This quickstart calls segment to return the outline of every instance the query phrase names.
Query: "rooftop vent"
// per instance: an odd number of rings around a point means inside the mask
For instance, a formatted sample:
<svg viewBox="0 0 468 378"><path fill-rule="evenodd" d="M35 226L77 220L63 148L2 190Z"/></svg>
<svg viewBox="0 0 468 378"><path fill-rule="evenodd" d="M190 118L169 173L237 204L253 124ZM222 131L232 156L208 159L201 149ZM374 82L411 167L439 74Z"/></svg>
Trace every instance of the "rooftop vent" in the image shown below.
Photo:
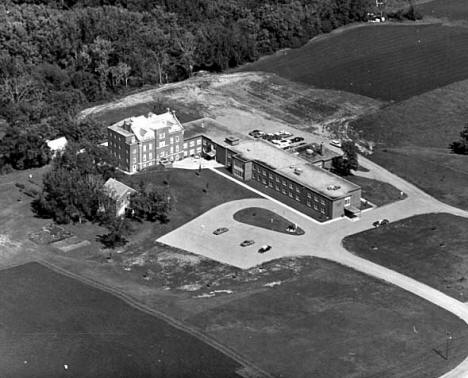
<svg viewBox="0 0 468 378"><path fill-rule="evenodd" d="M239 138L234 136L229 136L225 138L226 143L230 144L231 145L238 145L239 143Z"/></svg>
<svg viewBox="0 0 468 378"><path fill-rule="evenodd" d="M302 175L300 174L304 171L300 168L296 168L295 167L294 172L296 175Z"/></svg>
<svg viewBox="0 0 468 378"><path fill-rule="evenodd" d="M341 186L337 185L333 185L335 184L327 186L327 190L332 191L333 191L337 190L341 188Z"/></svg>

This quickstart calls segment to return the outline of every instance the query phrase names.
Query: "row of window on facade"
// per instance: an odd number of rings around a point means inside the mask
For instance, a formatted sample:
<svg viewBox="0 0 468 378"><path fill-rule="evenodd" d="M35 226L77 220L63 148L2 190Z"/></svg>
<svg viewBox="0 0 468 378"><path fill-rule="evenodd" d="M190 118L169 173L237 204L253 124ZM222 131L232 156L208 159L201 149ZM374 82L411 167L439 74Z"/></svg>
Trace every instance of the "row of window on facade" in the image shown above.
<svg viewBox="0 0 468 378"><path fill-rule="evenodd" d="M271 172L267 172L267 170L262 168L257 167L254 165L252 169L254 170L252 171L257 171L259 175L261 174L262 176L267 177L271 180L275 180L277 183L281 183L284 186L289 186L289 188L289 189L294 190L294 187L297 193L301 193L301 186L297 185L294 185L292 182L285 179L277 175L273 175ZM323 205L325 205L325 201L323 198L319 198L319 196L315 194L313 196L314 201L319 202ZM312 198L312 195L309 191L306 196L310 199ZM255 177L256 173L254 173ZM289 185L288 184L289 181Z"/></svg>
<svg viewBox="0 0 468 378"><path fill-rule="evenodd" d="M191 156L196 154L200 154L202 152L202 148L200 147L195 148L197 149L193 148L195 149L184 150L184 157Z"/></svg>
<svg viewBox="0 0 468 378"><path fill-rule="evenodd" d="M200 139L194 140L188 141L190 142L184 142L184 149L186 149L190 147L194 147L195 145L200 146L202 143L201 137Z"/></svg>
<svg viewBox="0 0 468 378"><path fill-rule="evenodd" d="M290 191L286 185L282 185L278 182L274 183L273 181L267 181L266 178L254 173L253 176L254 180L261 181L264 185L268 185L271 188L277 190L275 191L281 192L285 195L287 195L291 198L297 200L295 201L301 202L301 198L298 193L297 188L295 192L290 184ZM313 204L310 195L310 193L308 193L308 197L306 203L308 207L313 207L315 211L319 211L323 214L327 213L326 212L325 202L322 198L319 207L318 198ZM234 175L238 175L234 169Z"/></svg>

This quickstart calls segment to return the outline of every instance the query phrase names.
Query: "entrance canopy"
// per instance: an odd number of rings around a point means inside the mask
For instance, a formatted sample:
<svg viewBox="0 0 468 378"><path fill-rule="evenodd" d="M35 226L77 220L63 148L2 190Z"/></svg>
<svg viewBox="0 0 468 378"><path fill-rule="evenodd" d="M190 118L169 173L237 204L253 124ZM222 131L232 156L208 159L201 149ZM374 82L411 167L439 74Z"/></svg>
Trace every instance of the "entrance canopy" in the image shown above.
<svg viewBox="0 0 468 378"><path fill-rule="evenodd" d="M358 216L361 212L361 210L356 207L352 206L348 206L350 207L346 207L345 210L346 215L354 216Z"/></svg>
<svg viewBox="0 0 468 378"><path fill-rule="evenodd" d="M205 150L203 151L206 156L210 158L214 158L216 156L216 152L213 150L207 151Z"/></svg>

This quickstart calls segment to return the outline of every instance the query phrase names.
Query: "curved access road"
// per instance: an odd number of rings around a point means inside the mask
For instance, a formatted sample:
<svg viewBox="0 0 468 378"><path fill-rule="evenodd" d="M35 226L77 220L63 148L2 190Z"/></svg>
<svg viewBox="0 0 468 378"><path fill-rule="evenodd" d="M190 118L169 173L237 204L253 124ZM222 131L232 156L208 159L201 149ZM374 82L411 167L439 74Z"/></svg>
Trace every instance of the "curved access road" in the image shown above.
<svg viewBox="0 0 468 378"><path fill-rule="evenodd" d="M358 221L352 221L346 218L320 224L301 213L285 205L214 169L213 171L235 181L241 185L263 195L265 199L248 199L229 202L212 209L176 230L161 237L158 241L184 249L229 264L245 269L252 267L267 261L283 257L305 255L327 259L388 282L421 297L461 318L468 324L468 305L416 280L350 253L341 245L344 237L372 228L372 224L375 220L385 218L394 221L421 214L442 212L468 218L468 212L441 202L410 183L364 157L360 157L360 164L369 169L369 172L357 172L357 174L389 183L407 194L407 198L363 213ZM240 223L232 219L236 211L248 207L263 207L273 211L298 224L306 233L301 236L284 235L269 230ZM468 376L468 358L454 369L444 375L443 378L463 378ZM211 228L225 226L229 228L229 232L216 236L212 234ZM266 254L258 254L257 250L260 244L270 244L274 248ZM253 246L244 248L239 245L244 239L254 239L257 243ZM223 253L229 246L230 254Z"/></svg>

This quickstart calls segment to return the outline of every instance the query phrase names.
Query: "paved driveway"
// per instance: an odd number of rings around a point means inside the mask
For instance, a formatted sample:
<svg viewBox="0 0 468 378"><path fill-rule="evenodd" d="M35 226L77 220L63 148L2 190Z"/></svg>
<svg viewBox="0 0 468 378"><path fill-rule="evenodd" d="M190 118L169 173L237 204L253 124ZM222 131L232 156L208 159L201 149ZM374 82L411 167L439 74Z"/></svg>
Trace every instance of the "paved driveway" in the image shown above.
<svg viewBox="0 0 468 378"><path fill-rule="evenodd" d="M316 225L311 223L293 211L278 205L266 199L244 199L226 203L212 209L177 229L161 237L158 241L175 247L184 249L239 268L246 269L270 260L291 255L306 254L314 239L319 238L319 230ZM299 225L305 231L305 235L290 235L273 231L239 222L232 217L237 211L249 207L260 207L268 209ZM263 254L257 252L260 247L266 243L274 247L269 251ZM219 227L228 227L229 231L220 235L214 235L213 231ZM247 239L255 240L255 245L241 248L240 243Z"/></svg>

